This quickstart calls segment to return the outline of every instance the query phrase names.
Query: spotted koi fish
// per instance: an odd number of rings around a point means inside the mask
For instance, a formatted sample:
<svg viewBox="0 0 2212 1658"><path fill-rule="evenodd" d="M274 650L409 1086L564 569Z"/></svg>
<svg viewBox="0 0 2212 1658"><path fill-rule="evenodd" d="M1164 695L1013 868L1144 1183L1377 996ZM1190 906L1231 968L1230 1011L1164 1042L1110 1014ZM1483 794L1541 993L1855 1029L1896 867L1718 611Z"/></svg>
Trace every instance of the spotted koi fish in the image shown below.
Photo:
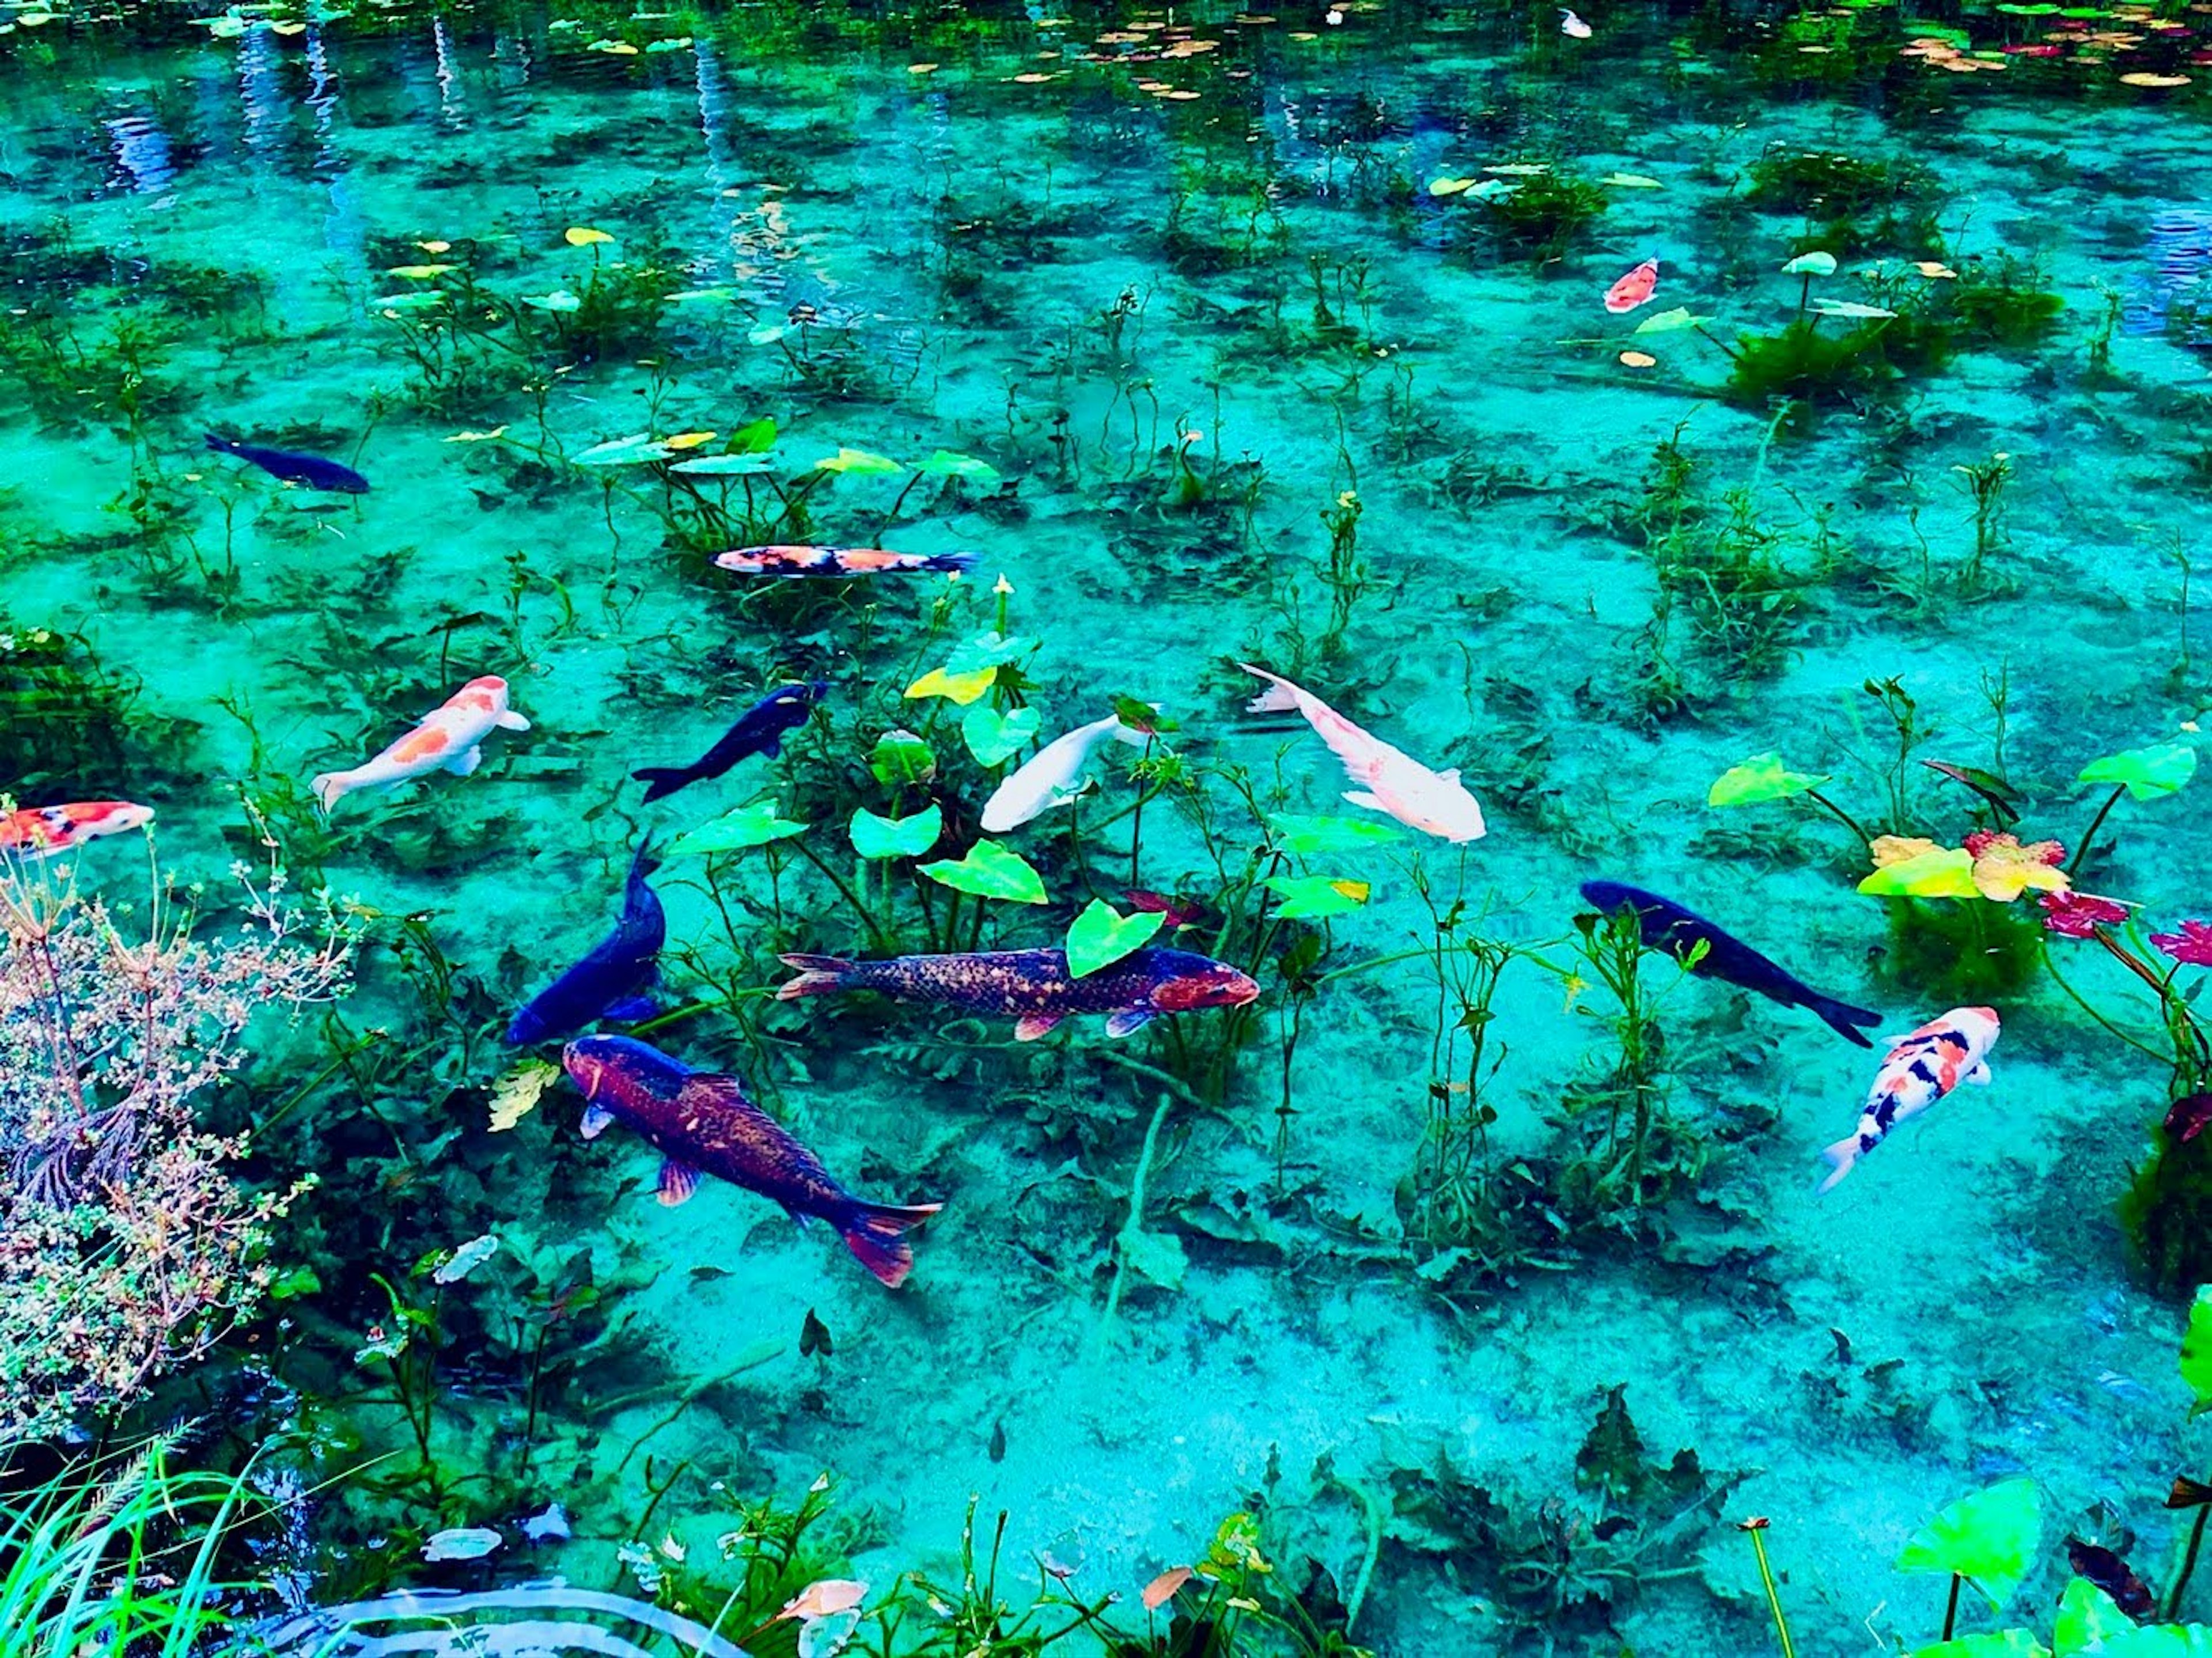
<svg viewBox="0 0 2212 1658"><path fill-rule="evenodd" d="M121 800L74 803L18 810L0 817L0 854L42 859L75 849L89 841L144 827L155 818L153 809Z"/></svg>
<svg viewBox="0 0 2212 1658"><path fill-rule="evenodd" d="M507 708L508 683L498 676L482 676L469 682L412 730L363 765L349 770L316 775L311 786L327 812L345 795L358 789L386 787L441 768L467 777L482 763L481 742L495 730L527 731L531 722Z"/></svg>
<svg viewBox="0 0 2212 1658"><path fill-rule="evenodd" d="M1824 1193L1840 1183L1859 1158L1876 1147L1899 1121L1925 1110L1963 1084L1985 1084L1992 1079L1987 1059L2000 1033L2000 1020L1995 1009L1980 1006L1953 1010L1896 1041L1888 1051L1869 1092L1856 1133L1826 1148L1823 1154L1832 1169L1818 1189Z"/></svg>
<svg viewBox="0 0 2212 1658"><path fill-rule="evenodd" d="M775 544L745 548L721 553L712 561L715 567L743 574L787 577L836 578L887 574L965 571L973 567L978 555L967 550L936 555L897 552L886 550L798 544Z"/></svg>

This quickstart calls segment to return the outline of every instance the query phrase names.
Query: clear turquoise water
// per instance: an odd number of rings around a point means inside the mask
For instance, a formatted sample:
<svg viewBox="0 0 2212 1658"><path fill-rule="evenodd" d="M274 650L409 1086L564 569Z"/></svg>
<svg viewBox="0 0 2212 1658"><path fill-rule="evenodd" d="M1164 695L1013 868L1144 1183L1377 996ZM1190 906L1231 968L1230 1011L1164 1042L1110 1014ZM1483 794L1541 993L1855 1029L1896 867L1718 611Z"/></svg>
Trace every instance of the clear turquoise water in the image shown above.
<svg viewBox="0 0 2212 1658"><path fill-rule="evenodd" d="M1091 1027L1030 1049L921 1016L707 1011L662 1033L694 1063L738 1070L832 1167L869 1195L947 1208L888 1295L824 1236L710 1181L666 1211L649 1197L652 1159L620 1133L584 1145L557 1088L519 1128L487 1132L488 1092L510 1060L495 1034L556 967L600 937L637 836L771 796L810 823L809 846L849 872L842 818L883 807L856 762L894 725L953 721L899 691L986 624L1003 576L1012 628L1043 641L1030 673L1048 737L1124 695L1164 703L1206 762L1278 780L1292 810L1338 813L1336 768L1302 729L1252 720L1237 659L1273 662L1430 765L1459 766L1491 818L1464 862L1431 846L1418 866L1563 963L1578 883L1636 880L1696 908L1902 1031L1962 999L1902 981L1863 854L1819 813L1707 808L1711 780L1747 756L1833 774L1832 793L1881 819L1888 730L1862 682L1897 677L1938 733L1920 756L2001 771L2069 851L2102 793L2072 780L2110 751L2190 738L2208 698L2183 557L2206 544L2203 333L2211 244L2197 88L2117 83L2125 64L2015 58L1979 75L1897 56L1917 27L1872 10L1837 16L1623 7L1575 42L1548 12L1390 5L1249 23L1219 8L1174 14L1213 51L1129 64L1166 14L362 12L234 38L162 13L0 35L0 231L14 367L0 381L0 609L13 626L76 629L142 687L127 759L24 776L26 800L112 793L158 810L167 865L211 881L244 843L240 788L274 812L303 881L324 880L389 919L365 950L350 1030L394 1034L270 1131L262 1177L319 1173L280 1240L323 1285L205 1386L319 1480L391 1451L394 1461L313 1505L309 1559L333 1594L558 1570L629 1585L620 1546L672 1533L699 1549L738 1496L836 1480L854 1575L882 1582L956 1543L970 1492L1020 1558L1072 1534L1085 1583L1132 1592L1264 1491L1285 1570L1355 1577L1382 1538L1356 1632L1389 1653L1488 1650L1505 1637L1480 1551L1438 1527L1422 1481L1443 1459L1533 1515L1549 1499L1594 1515L1574 1479L1603 1389L1621 1385L1645 1441L1742 1481L1664 1540L1608 1619L1584 1610L1547 1632L1567 1650L1762 1650L1747 1552L1723 1521L1757 1512L1771 1532L1802 1652L1930 1637L1944 1583L1893 1569L1929 1512L2007 1473L2041 1486L2046 1546L2023 1595L2026 1622L2064 1578L2064 1531L2136 1546L2154 1582L2181 1534L2157 1506L2192 1463L2172 1352L2181 1323L2112 1217L2166 1078L2098 1029L2046 979L2002 998L1996 1078L1903 1129L1833 1197L1814 1202L1817 1150L1850 1130L1875 1057L1802 1015L1651 965L1675 1109L1709 1164L1618 1228L1583 1227L1494 1278L1408 1244L1401 1185L1414 1166L1431 1078L1435 992L1418 959L1328 981L1302 1014L1285 1079L1280 975L1221 1108L1166 1113L1148 1183L1147 1230L1188 1258L1179 1289L1131 1277L1105 1317L1131 1182L1159 1095ZM1878 303L1954 279L1856 273L1938 261L1974 281L2006 258L2063 308L2046 332L1985 341L1814 412L1720 396L1739 335L1795 316L1824 214L1752 200L1762 155L1812 148L1911 165L1926 219L1857 213L1821 292ZM775 421L782 477L847 448L975 457L989 483L844 474L809 495L820 539L982 555L975 579L755 594L669 541L652 470L571 464L615 439ZM771 948L865 943L816 872L786 852L660 876L679 1000L775 982ZM1654 633L1654 446L1670 440L1695 464L1690 489L1713 525L1733 489L1792 574L1763 671L1680 593ZM431 383L393 296L456 288L450 263L498 301L557 293L658 258L681 276L662 325L592 357L527 307L464 376ZM351 1357L386 1309L371 1277L484 1233L503 1239L491 1268L450 1295L434 1490ZM1553 1145L1601 1000L1524 961L1496 1005L1501 1163ZM532 723L469 779L438 778L343 804L325 832L297 783L370 755L472 673L498 672ZM2212 830L2190 793L2122 806L2083 880L2169 922L2203 903ZM628 772L699 752L765 685L825 674L840 687L799 768L751 762L723 780L645 810ZM1517 245L1432 180L1545 164L1591 179L1620 174L1599 215L1554 252ZM1365 908L1331 921L1330 967L1419 947L1412 841L1319 872L1373 887ZM197 448L207 426L349 459L374 480L360 501L280 489ZM561 1328L537 1420L506 1318L586 1261L604 1299ZM1332 660L1294 654L1323 632L1324 519L1355 491L1370 580ZM558 1549L419 1564L439 1526L513 1523L557 1497L576 1536ZM1008 944L1055 943L1085 892L1048 817L1006 838L1047 867L1054 904L989 924ZM320 1069L320 1035L276 1035L221 1104L250 1117ZM1188 822L1146 819L1146 884L1209 893L1204 849ZM2010 457L1984 580L1960 467ZM1911 815L1954 845L1973 802L1915 765ZM2118 967L2082 946L2069 979L2148 1034ZM113 329L142 330L149 354L135 425L115 392ZM434 1007L394 917L417 916L456 976ZM1661 261L1656 299L1625 318L1599 302L1624 270ZM2034 42L2041 21L1977 14L1977 43ZM981 806L974 771L947 769L956 826ZM243 1374L273 1353L282 1386L239 1402ZM1675 306L1711 320L1635 336ZM1118 1051L1169 1062L1158 1027Z"/></svg>

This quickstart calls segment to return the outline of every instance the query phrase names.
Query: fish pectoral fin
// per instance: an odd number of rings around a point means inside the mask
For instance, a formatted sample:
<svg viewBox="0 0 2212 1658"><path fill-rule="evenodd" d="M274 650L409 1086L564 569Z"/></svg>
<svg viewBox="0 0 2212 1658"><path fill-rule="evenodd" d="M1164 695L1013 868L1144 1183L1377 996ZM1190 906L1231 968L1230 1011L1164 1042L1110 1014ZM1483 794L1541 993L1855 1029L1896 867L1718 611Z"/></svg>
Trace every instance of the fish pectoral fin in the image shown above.
<svg viewBox="0 0 2212 1658"><path fill-rule="evenodd" d="M1018 1042L1031 1042L1042 1037L1053 1029L1064 1016L1054 1014L1035 1014L1022 1017L1018 1023L1015 1034Z"/></svg>
<svg viewBox="0 0 2212 1658"><path fill-rule="evenodd" d="M1140 1029L1157 1016L1152 1009L1133 1009L1118 1012L1109 1017L1104 1028L1108 1035L1117 1039L1127 1036Z"/></svg>
<svg viewBox="0 0 2212 1658"><path fill-rule="evenodd" d="M1373 793L1364 791L1346 791L1341 798L1348 803L1368 809L1387 812L1388 809Z"/></svg>
<svg viewBox="0 0 2212 1658"><path fill-rule="evenodd" d="M672 1158L665 1159L660 1169L658 1188L658 1200L663 1206L672 1207L687 1201L696 1191L701 1177L698 1171Z"/></svg>
<svg viewBox="0 0 2212 1658"><path fill-rule="evenodd" d="M465 777L471 774L482 764L483 754L481 746L473 746L445 762L443 768L457 775Z"/></svg>
<svg viewBox="0 0 2212 1658"><path fill-rule="evenodd" d="M509 709L496 717L495 725L503 729L518 732L528 731L532 728L530 721L525 717Z"/></svg>
<svg viewBox="0 0 2212 1658"><path fill-rule="evenodd" d="M1962 1079L1964 1083L1978 1085L1988 1085L1993 1081L1993 1076L1986 1060L1977 1063L1972 1071L1968 1072Z"/></svg>
<svg viewBox="0 0 2212 1658"><path fill-rule="evenodd" d="M622 999L604 1009L602 1017L632 1023L651 1017L659 1011L656 1000L649 996L640 995Z"/></svg>
<svg viewBox="0 0 2212 1658"><path fill-rule="evenodd" d="M594 1103L588 1103L586 1108L580 1121L580 1132L582 1138L587 1141L595 1139L616 1121L615 1114Z"/></svg>
<svg viewBox="0 0 2212 1658"><path fill-rule="evenodd" d="M1461 781L1461 771L1455 767L1437 774L1441 781L1457 786Z"/></svg>
<svg viewBox="0 0 2212 1658"><path fill-rule="evenodd" d="M781 1205L796 1227L803 1230L808 1228L812 1218L808 1213L787 1204Z"/></svg>

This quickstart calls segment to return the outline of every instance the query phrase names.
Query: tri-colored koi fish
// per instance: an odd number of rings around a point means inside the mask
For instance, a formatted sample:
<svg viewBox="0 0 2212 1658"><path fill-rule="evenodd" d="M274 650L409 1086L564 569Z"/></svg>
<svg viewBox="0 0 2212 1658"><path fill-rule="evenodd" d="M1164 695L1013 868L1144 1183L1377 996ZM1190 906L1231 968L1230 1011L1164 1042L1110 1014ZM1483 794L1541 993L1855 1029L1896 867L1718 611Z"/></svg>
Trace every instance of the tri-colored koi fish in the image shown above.
<svg viewBox="0 0 2212 1658"><path fill-rule="evenodd" d="M471 680L410 732L359 768L314 776L310 786L327 812L345 795L362 789L385 788L441 768L465 778L482 764L482 742L495 730L527 731L531 722L508 708L508 682L498 676L484 676Z"/></svg>

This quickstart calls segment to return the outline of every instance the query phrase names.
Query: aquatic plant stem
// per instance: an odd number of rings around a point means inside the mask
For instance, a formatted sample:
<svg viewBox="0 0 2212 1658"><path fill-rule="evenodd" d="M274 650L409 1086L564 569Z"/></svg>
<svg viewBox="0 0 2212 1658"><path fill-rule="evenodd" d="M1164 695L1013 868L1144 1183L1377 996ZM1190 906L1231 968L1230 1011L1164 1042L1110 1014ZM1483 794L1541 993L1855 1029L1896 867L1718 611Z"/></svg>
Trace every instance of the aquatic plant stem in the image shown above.
<svg viewBox="0 0 2212 1658"><path fill-rule="evenodd" d="M2051 958L2046 937L2045 944L2045 966L2054 981L2097 1023L2117 1039L2155 1060L2165 1061L2167 1057L2148 1045L2121 1030L2083 998L2058 972L2055 960Z"/></svg>
<svg viewBox="0 0 2212 1658"><path fill-rule="evenodd" d="M1103 1353L1117 1312L1127 1268L1126 1242L1133 1234L1141 1234L1146 1187L1161 1129L1175 1102L1174 1090L1165 1090L1149 1123L1138 1163L1132 1178L1127 1219L1116 1238L1115 1268L1094 1345L1094 1351Z"/></svg>
<svg viewBox="0 0 2212 1658"><path fill-rule="evenodd" d="M1941 1639L1948 1643L1953 1637L1963 1581L1960 1574L1953 1572Z"/></svg>
<svg viewBox="0 0 2212 1658"><path fill-rule="evenodd" d="M2126 785L2117 786L2093 818L2076 847L2073 856L2066 866L2066 872L2070 876L2075 873L2084 860L2097 832L2110 812L2126 792Z"/></svg>
<svg viewBox="0 0 2212 1658"><path fill-rule="evenodd" d="M843 879L800 837L793 841L803 856L818 870L854 910L867 928L872 941L879 948L886 946L886 937L880 924L871 909Z"/></svg>
<svg viewBox="0 0 2212 1658"><path fill-rule="evenodd" d="M1796 1658L1794 1646L1779 1599L1778 1588L1764 1545L1763 1533L1768 1523L1762 1516L1741 1523L1753 1543L1763 1585L1784 1658ZM1954 1582L1954 1604L1956 1592Z"/></svg>
<svg viewBox="0 0 2212 1658"><path fill-rule="evenodd" d="M2184 1560L2168 1600L2166 1613L2169 1621L2178 1621L2184 1593L2191 1576L2198 1558L2209 1518L2212 1518L2212 1506L2199 1505L2197 1510Z"/></svg>
<svg viewBox="0 0 2212 1658"><path fill-rule="evenodd" d="M1816 790L1805 790L1805 797L1810 801L1827 811L1845 825L1863 844L1870 844L1873 838L1857 821Z"/></svg>

